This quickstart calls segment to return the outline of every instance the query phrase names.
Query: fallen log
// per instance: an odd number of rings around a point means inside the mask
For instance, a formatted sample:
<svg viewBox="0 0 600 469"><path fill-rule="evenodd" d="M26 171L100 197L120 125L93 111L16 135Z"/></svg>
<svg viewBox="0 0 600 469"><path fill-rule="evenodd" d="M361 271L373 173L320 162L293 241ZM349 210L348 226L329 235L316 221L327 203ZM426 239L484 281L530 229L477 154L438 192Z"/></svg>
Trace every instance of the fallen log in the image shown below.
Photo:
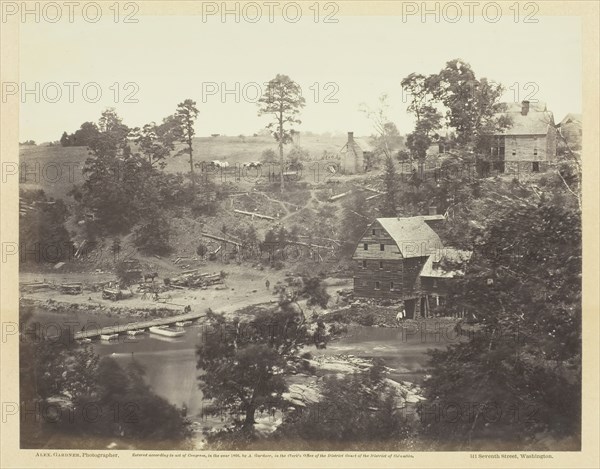
<svg viewBox="0 0 600 469"><path fill-rule="evenodd" d="M324 246L312 244L310 244L298 241L292 242L291 241L288 243L292 244L299 245L311 248L317 248L321 249L334 250L334 248L328 246Z"/></svg>
<svg viewBox="0 0 600 469"><path fill-rule="evenodd" d="M224 238L202 232L201 236L213 239L227 243L232 244L238 247L241 247L241 244L237 242ZM233 210L236 211L238 210Z"/></svg>
<svg viewBox="0 0 600 469"><path fill-rule="evenodd" d="M338 245L341 245L341 242L342 241L329 238L323 237L313 237L313 239L319 239L323 240L330 241ZM306 239L311 237L308 236L304 236L300 235L299 238L301 238Z"/></svg>
<svg viewBox="0 0 600 469"><path fill-rule="evenodd" d="M338 194L330 197L329 200L330 201L334 201L342 198L348 195L351 192L346 192L344 193Z"/></svg>
<svg viewBox="0 0 600 469"><path fill-rule="evenodd" d="M189 271L183 271L179 274L177 275L181 276L195 273L199 271L201 269L197 268L199 269L187 270Z"/></svg>
<svg viewBox="0 0 600 469"><path fill-rule="evenodd" d="M384 194L384 192L378 190L367 186L358 186L365 190L379 194Z"/></svg>
<svg viewBox="0 0 600 469"><path fill-rule="evenodd" d="M233 212L245 215L250 216L253 218L256 217L269 220L275 220L275 217L273 217L256 213L244 211L236 209Z"/></svg>

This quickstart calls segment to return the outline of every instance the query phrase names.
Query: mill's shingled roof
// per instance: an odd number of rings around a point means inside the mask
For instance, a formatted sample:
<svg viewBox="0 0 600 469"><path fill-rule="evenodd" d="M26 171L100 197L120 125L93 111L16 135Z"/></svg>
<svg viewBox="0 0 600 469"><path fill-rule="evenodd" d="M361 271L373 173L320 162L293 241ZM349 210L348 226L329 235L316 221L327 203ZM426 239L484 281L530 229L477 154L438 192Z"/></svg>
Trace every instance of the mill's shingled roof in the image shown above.
<svg viewBox="0 0 600 469"><path fill-rule="evenodd" d="M395 217L391 218L378 218L377 221L387 232L392 238L398 247L403 257L408 258L432 256L437 258L443 246L439 237L431 227L425 221L430 220L444 219L440 214L433 216L423 216L400 218Z"/></svg>

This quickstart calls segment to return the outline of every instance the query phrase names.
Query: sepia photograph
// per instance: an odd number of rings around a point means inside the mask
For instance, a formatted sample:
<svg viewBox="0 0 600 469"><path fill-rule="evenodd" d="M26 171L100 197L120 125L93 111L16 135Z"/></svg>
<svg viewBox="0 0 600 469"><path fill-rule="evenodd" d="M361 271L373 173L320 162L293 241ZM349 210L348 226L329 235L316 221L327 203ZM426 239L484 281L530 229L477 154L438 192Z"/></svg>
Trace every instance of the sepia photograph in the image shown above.
<svg viewBox="0 0 600 469"><path fill-rule="evenodd" d="M598 4L594 2L305 2L172 2L150 1L2 2L2 172L2 435L3 467L136 467L261 466L452 467L435 455L452 454L461 467L598 467Z"/></svg>

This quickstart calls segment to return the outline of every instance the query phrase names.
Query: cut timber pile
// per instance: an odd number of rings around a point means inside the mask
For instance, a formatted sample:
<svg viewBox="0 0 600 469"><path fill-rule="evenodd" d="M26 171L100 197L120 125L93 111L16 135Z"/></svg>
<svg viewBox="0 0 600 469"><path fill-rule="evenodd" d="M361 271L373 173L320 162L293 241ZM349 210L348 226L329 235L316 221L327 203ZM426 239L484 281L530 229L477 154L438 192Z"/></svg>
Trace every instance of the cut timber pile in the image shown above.
<svg viewBox="0 0 600 469"><path fill-rule="evenodd" d="M178 276L170 279L170 284L177 287L184 287L193 288L206 287L212 285L223 283L220 273L201 273L197 270L190 271L184 272Z"/></svg>
<svg viewBox="0 0 600 469"><path fill-rule="evenodd" d="M55 285L45 282L34 282L30 283L21 283L20 285L20 289L28 292L32 292L49 289L56 289Z"/></svg>

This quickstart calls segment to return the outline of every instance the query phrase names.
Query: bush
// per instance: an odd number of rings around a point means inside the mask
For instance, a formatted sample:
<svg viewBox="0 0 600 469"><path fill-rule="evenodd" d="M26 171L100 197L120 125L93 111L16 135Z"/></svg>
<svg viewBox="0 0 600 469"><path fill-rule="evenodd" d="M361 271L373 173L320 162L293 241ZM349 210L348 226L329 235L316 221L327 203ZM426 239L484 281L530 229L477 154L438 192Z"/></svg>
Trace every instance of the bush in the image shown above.
<svg viewBox="0 0 600 469"><path fill-rule="evenodd" d="M204 243L200 243L197 248L196 251L196 252L199 256L204 257L206 254L208 250L206 245Z"/></svg>
<svg viewBox="0 0 600 469"><path fill-rule="evenodd" d="M69 260L74 252L69 233L65 227L65 223L69 214L66 206L61 199L48 198L43 191L20 191L20 200L29 207L24 215L20 218L19 229L20 243L30 249L26 251L34 251L31 255L24 250L18 258L23 263L31 262L40 263L54 263L64 260ZM36 253L35 246L41 255Z"/></svg>
<svg viewBox="0 0 600 469"><path fill-rule="evenodd" d="M169 253L172 249L169 244L170 228L168 222L164 217L158 216L153 216L137 228L134 232L134 243L139 250L147 254L152 254L163 255Z"/></svg>

